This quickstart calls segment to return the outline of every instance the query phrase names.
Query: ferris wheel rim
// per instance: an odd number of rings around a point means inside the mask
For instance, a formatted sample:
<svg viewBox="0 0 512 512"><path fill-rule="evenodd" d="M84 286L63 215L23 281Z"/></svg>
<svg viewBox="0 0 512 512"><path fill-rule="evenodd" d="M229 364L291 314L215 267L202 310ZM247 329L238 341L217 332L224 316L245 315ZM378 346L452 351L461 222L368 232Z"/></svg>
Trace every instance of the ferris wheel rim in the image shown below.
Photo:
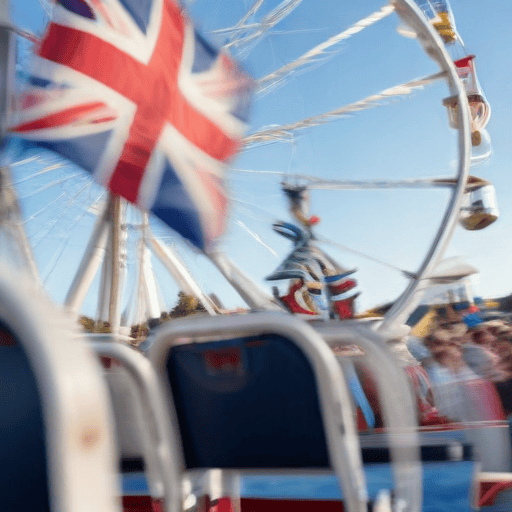
<svg viewBox="0 0 512 512"><path fill-rule="evenodd" d="M457 97L459 103L458 116L458 149L459 155L456 182L452 189L452 193L439 228L431 245L417 272L412 276L408 285L404 291L385 315L383 321L377 330L382 334L393 331L394 326L405 324L408 314L412 313L421 298L420 294L422 287L426 285L429 277L441 260L446 249L453 236L456 227L464 193L469 176L471 139L470 118L470 112L464 88L458 76L455 66L446 49L441 37L426 19L412 0L391 0L396 12L416 31L418 38L426 53L433 58L445 73L451 96Z"/></svg>

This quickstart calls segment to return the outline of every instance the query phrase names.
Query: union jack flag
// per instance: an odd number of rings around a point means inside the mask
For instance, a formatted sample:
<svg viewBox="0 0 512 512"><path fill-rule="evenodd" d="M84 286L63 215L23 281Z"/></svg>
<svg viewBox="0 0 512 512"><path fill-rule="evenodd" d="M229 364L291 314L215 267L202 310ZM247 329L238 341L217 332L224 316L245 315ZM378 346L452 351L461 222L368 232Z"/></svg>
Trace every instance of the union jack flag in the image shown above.
<svg viewBox="0 0 512 512"><path fill-rule="evenodd" d="M91 173L96 181L141 207L150 210L200 249L207 249L210 243L223 232L226 218L227 200L223 185L226 161L236 153L247 125L253 82L228 55L213 48L196 32L176 0L56 0L53 18L37 48L27 87L18 98L11 132L29 141L57 152Z"/></svg>

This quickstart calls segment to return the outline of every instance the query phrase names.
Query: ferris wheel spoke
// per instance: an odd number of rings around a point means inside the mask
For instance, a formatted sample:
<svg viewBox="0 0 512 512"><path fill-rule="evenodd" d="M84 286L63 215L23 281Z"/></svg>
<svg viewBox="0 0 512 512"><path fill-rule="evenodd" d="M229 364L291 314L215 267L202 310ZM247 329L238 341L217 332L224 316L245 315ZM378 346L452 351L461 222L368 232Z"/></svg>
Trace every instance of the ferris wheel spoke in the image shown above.
<svg viewBox="0 0 512 512"><path fill-rule="evenodd" d="M92 182L89 182L82 187L74 196L73 198L69 200L65 207L62 211L48 226L47 232L43 234L36 243L33 243L33 249L36 249L43 240L50 234L69 211L77 202L80 195L88 189L92 184Z"/></svg>
<svg viewBox="0 0 512 512"><path fill-rule="evenodd" d="M268 175L281 178L283 182L301 182L308 190L360 190L383 189L415 189L446 188L451 189L457 185L457 180L451 177L443 178L421 178L394 180L392 179L387 180L379 179L358 180L348 179L344 180L326 179L319 178L315 176L298 173L292 173L280 171L252 170L248 169L232 169L233 173L245 174L254 176L261 175ZM468 181L467 190L480 187L488 182L480 178L470 176ZM232 201L243 206L257 207L240 201L236 199Z"/></svg>
<svg viewBox="0 0 512 512"><path fill-rule="evenodd" d="M66 196L65 192L62 192L59 196L50 202L46 204L38 211L23 220L22 224L27 224L33 220L39 217L42 213L50 208L60 201Z"/></svg>
<svg viewBox="0 0 512 512"><path fill-rule="evenodd" d="M346 245L335 242L327 238L323 237L316 237L317 241L322 243L336 247L341 250L358 256L362 258L373 262L391 269L396 271L408 277L413 277L414 274L399 267L395 265L378 258L372 256L366 253L352 248Z"/></svg>
<svg viewBox="0 0 512 512"><path fill-rule="evenodd" d="M27 158L25 158L9 164L9 168L14 168L19 166L26 165L27 163L38 162L36 161L41 161L41 157L39 155L35 155Z"/></svg>
<svg viewBox="0 0 512 512"><path fill-rule="evenodd" d="M307 188L311 190L358 190L381 189L397 189L440 188L452 188L456 185L456 181L450 178L445 179L425 178L397 180L326 180L316 179L313 177L308 177L313 179L307 184Z"/></svg>
<svg viewBox="0 0 512 512"><path fill-rule="evenodd" d="M46 284L49 278L52 274L56 267L71 239L71 233L87 213L86 209L84 209L81 215L77 216L72 223L71 222L66 230L63 242L61 244L57 250L56 250L52 259L53 263L49 262L43 274L43 283Z"/></svg>
<svg viewBox="0 0 512 512"><path fill-rule="evenodd" d="M209 33L214 34L223 34L231 32L235 32L244 30L248 27L245 23L253 16L254 16L264 3L264 0L256 0L251 7L234 26L220 29L214 30ZM257 25L252 23L251 28Z"/></svg>
<svg viewBox="0 0 512 512"><path fill-rule="evenodd" d="M24 200L28 198L41 193L58 185L60 185L66 182L73 182L74 179L84 175L81 172L70 175L64 177L49 183L48 183L41 187L27 194L20 196L20 200Z"/></svg>
<svg viewBox="0 0 512 512"><path fill-rule="evenodd" d="M288 124L261 130L245 137L244 142L245 150L254 147L293 139L295 132L309 128L329 123L357 112L373 108L387 104L392 100L397 100L403 97L409 96L414 90L423 88L424 86L446 77L446 73L442 71L434 74L385 89L376 94L368 96L363 99L319 115L313 116Z"/></svg>
<svg viewBox="0 0 512 512"><path fill-rule="evenodd" d="M45 175L50 172L64 168L66 165L61 162L55 164L49 165L39 171L33 173L12 183L15 187L25 182L33 180L35 178ZM26 161L22 161L18 163L18 165L32 161L31 159L27 159ZM11 167L15 167L12 164Z"/></svg>
<svg viewBox="0 0 512 512"><path fill-rule="evenodd" d="M257 84L260 93L266 92L285 79L285 78L298 69L305 66L320 57L324 57L327 49L332 47L349 38L393 13L394 9L394 5L385 5L379 10L360 20L347 29L332 37L308 51L298 58L275 71L259 79Z"/></svg>
<svg viewBox="0 0 512 512"><path fill-rule="evenodd" d="M271 246L267 244L262 240L261 236L252 230L244 223L238 219L234 222L238 225L243 229L263 247L269 251L273 256L278 257L277 253Z"/></svg>
<svg viewBox="0 0 512 512"><path fill-rule="evenodd" d="M228 49L235 48L240 52L247 52L265 36L270 30L284 19L302 3L302 0L283 0L277 7L263 17L260 22L254 24L249 34L239 36L223 46ZM240 29L241 25L235 28ZM245 44L246 48L242 48Z"/></svg>
<svg viewBox="0 0 512 512"><path fill-rule="evenodd" d="M276 217L268 212L268 211L249 202L236 199L232 199L231 201L234 207L240 212L248 210L252 212L256 212L264 217L265 221L273 221Z"/></svg>

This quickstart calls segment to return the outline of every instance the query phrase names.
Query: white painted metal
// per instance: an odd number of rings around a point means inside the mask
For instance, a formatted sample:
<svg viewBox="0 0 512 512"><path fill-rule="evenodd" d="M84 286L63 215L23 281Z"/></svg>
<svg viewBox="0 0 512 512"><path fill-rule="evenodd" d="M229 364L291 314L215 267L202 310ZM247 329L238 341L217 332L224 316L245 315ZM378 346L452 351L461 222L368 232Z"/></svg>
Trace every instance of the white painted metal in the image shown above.
<svg viewBox="0 0 512 512"><path fill-rule="evenodd" d="M1 168L0 173L0 198L1 202L0 221L2 227L8 231L8 235L19 251L19 257L25 261L19 266L24 268L39 285L40 278L27 235L21 221L21 215L18 200L13 190L8 168ZM10 27L9 14L9 2L5 0L0 0L0 125L0 142L5 136L10 114L11 92L14 87L15 54L16 50L15 37Z"/></svg>
<svg viewBox="0 0 512 512"><path fill-rule="evenodd" d="M207 254L209 258L249 307L254 310L284 310L246 274L226 255L219 251L213 251Z"/></svg>
<svg viewBox="0 0 512 512"><path fill-rule="evenodd" d="M110 296L108 312L108 316L111 332L115 333L119 332L121 317L121 302L123 294L124 275L124 271L126 267L126 242L125 209L124 201L118 196L113 196L109 202L112 209L111 214L111 261L110 266L111 272L110 279Z"/></svg>
<svg viewBox="0 0 512 512"><path fill-rule="evenodd" d="M165 512L181 512L181 477L183 466L180 450L175 441L174 429L168 411L168 404L153 367L149 360L139 352L124 344L113 342L100 342L92 341L91 345L98 355L110 357L122 363L136 385L136 389L139 394L139 401L144 411L144 417L149 423L146 431L150 436L151 442L145 444L146 450L145 456L149 461L149 465L157 470L151 475L157 478L148 484L154 498L165 498Z"/></svg>
<svg viewBox="0 0 512 512"><path fill-rule="evenodd" d="M164 245L153 236L150 233L147 238L148 245L152 250L155 255L161 262L173 277L181 290L185 293L193 296L201 302L210 315L217 315L216 310L214 305L210 298L206 295L187 269L185 265L174 251L169 247Z"/></svg>
<svg viewBox="0 0 512 512"><path fill-rule="evenodd" d="M146 305L145 309L147 313L147 318L158 318L162 312L157 291L157 285L155 280L155 276L151 262L150 253L146 245L142 245L143 257L142 273L144 286L144 294Z"/></svg>
<svg viewBox="0 0 512 512"><path fill-rule="evenodd" d="M163 310L160 303L157 284L151 261L151 255L145 239L149 234L149 216L147 212L143 212L143 234L140 247L140 269L143 280L144 288L144 294L146 305L147 317L152 318L158 318Z"/></svg>
<svg viewBox="0 0 512 512"><path fill-rule="evenodd" d="M110 407L105 384L101 378L99 365L88 346L79 335L76 324L62 314L33 283L10 268L2 266L0 270L0 320L12 330L21 344L33 369L41 396L47 449L51 508L51 512L91 512L120 512L119 494L120 490L116 472L117 457L115 453Z"/></svg>
<svg viewBox="0 0 512 512"><path fill-rule="evenodd" d="M396 498L407 504L406 511L411 512L420 512L422 508L422 472L420 458L418 427L416 412L416 402L404 370L399 367L389 349L385 344L385 338L373 331L370 322L363 323L355 321L315 323L317 331L329 346L358 345L365 353L364 361L375 377L384 416L387 438L392 456L392 467L395 483Z"/></svg>
<svg viewBox="0 0 512 512"><path fill-rule="evenodd" d="M296 344L309 361L317 381L322 415L330 460L343 492L345 511L350 512L366 512L368 497L363 469L360 445L354 420L350 393L334 354L318 333L309 325L297 318L291 319L290 315L277 312L261 312L248 315L232 315L226 316L185 318L164 324L156 333L149 355L151 361L163 386L167 388L169 397L168 402L171 409L171 418L175 418L174 409L165 368L169 349L174 343L181 343L184 338L192 340L196 343L240 337L255 336L264 333L275 333L286 337ZM181 440L175 419L175 445L181 447ZM240 469L239 474L243 476L245 470Z"/></svg>
<svg viewBox="0 0 512 512"><path fill-rule="evenodd" d="M445 74L449 90L449 95L458 97L458 145L459 153L455 187L438 231L420 267L403 293L386 314L380 328L384 331L389 330L393 324L403 325L421 299L420 289L424 286L424 281L435 268L442 257L452 237L458 221L460 209L469 173L471 150L470 113L465 90L461 83L452 60L448 53L440 36L425 18L415 3L411 0L391 0L392 4L399 15L417 34L418 39L429 56L435 60Z"/></svg>
<svg viewBox="0 0 512 512"><path fill-rule="evenodd" d="M97 319L101 321L109 321L111 332L115 333L119 332L121 321L121 304L126 266L126 243L125 206L119 196L110 195L107 204L107 220L108 224L107 235L107 241L102 269L97 314Z"/></svg>
<svg viewBox="0 0 512 512"><path fill-rule="evenodd" d="M108 237L108 213L107 202L104 203L103 210L98 216L97 220L81 261L79 268L76 273L66 296L64 304L68 309L74 313L78 313L101 263L105 257L106 246Z"/></svg>
<svg viewBox="0 0 512 512"><path fill-rule="evenodd" d="M0 81L0 140L5 137L10 111L10 94L14 87L15 53L15 36L10 27L9 16L9 3L5 0L0 0L0 71L2 79Z"/></svg>
<svg viewBox="0 0 512 512"><path fill-rule="evenodd" d="M28 273L37 285L41 285L41 281L30 243L22 222L22 215L20 209L19 203L11 182L10 171L8 167L2 167L0 170L0 228L6 236L5 243L9 245L8 250L12 255L13 263Z"/></svg>
<svg viewBox="0 0 512 512"><path fill-rule="evenodd" d="M102 264L100 280L100 287L99 291L96 318L97 320L107 322L109 317L109 309L111 293L112 269L112 233L109 214L107 216L108 220L107 229L107 239L104 258Z"/></svg>

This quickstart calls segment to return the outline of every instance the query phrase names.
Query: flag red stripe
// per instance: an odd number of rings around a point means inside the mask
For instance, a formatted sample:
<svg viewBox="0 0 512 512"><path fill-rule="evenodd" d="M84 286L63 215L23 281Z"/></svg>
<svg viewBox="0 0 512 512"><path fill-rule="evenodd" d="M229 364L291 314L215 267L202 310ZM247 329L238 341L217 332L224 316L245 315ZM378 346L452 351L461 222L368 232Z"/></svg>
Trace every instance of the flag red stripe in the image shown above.
<svg viewBox="0 0 512 512"><path fill-rule="evenodd" d="M142 181L145 169L150 158L155 143L162 129L164 119L160 116L155 115L153 108L139 107L130 128L129 135L110 181L109 188L113 193L121 195L130 201L136 202L140 185Z"/></svg>
<svg viewBox="0 0 512 512"><path fill-rule="evenodd" d="M220 160L225 160L235 154L239 147L238 141L229 137L211 121L195 110L182 94L177 85L179 66L183 50L184 30L182 14L176 3L166 1L164 5L162 24L157 47L151 60L150 66L154 65L157 70L162 69L170 70L172 74L166 76L166 82L176 87L170 99L167 111L167 119L174 126L192 143L214 158ZM168 62L174 62L171 68Z"/></svg>
<svg viewBox="0 0 512 512"><path fill-rule="evenodd" d="M91 103L85 104L59 111L58 113L52 114L34 121L18 125L9 131L20 133L35 130L56 128L76 121L80 121L84 115L101 108L107 107L104 103L100 102Z"/></svg>
<svg viewBox="0 0 512 512"><path fill-rule="evenodd" d="M51 23L39 49L38 53L41 57L66 66L91 77L125 96L137 104L143 101L145 89L140 86L146 67L118 48L93 35L68 27Z"/></svg>
<svg viewBox="0 0 512 512"><path fill-rule="evenodd" d="M38 52L41 57L66 66L91 77L118 92L128 98L139 106L146 104L155 105L161 115L172 124L191 142L207 154L219 160L225 160L234 154L239 146L237 141L229 137L212 122L194 109L177 88L177 78L182 51L182 43L184 36L184 23L178 9L173 2L164 2L164 8L161 29L152 59L147 67L114 46L91 34L53 23L51 24Z"/></svg>

